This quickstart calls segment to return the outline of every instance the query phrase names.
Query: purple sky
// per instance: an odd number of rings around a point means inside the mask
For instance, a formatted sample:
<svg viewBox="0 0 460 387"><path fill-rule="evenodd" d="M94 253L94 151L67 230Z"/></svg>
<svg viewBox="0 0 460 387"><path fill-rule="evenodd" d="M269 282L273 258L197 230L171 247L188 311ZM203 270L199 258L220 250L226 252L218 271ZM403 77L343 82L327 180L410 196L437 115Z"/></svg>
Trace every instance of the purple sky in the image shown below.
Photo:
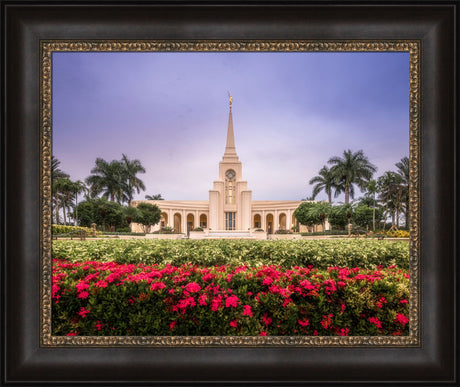
<svg viewBox="0 0 460 387"><path fill-rule="evenodd" d="M120 159L123 152L131 159L138 158L146 169L146 174L139 175L148 189L134 199L143 199L146 194L161 193L164 198L172 200L207 200L209 190L218 176L218 164L224 152L228 118L228 90L233 95L233 114L236 149L243 166L243 176L253 193L253 200L299 200L311 195L312 189L308 182L332 156L341 156L345 149L362 150L378 168L375 178L387 170L395 170L394 164L409 153L409 53L69 53L53 53L53 153L61 162L61 168L74 180L83 180L89 175L97 156L107 160ZM327 199L322 192L317 199ZM343 202L343 195L334 200Z"/></svg>

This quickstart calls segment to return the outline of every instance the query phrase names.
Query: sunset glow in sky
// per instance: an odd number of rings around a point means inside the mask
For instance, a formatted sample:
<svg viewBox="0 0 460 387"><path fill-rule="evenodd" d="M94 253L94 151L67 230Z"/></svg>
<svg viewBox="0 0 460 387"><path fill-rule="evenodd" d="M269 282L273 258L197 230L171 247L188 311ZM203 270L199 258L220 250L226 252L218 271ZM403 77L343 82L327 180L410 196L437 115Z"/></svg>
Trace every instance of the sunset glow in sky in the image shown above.
<svg viewBox="0 0 460 387"><path fill-rule="evenodd" d="M236 149L243 166L243 176L253 194L253 200L299 200L311 195L312 189L308 182L332 156L341 156L345 149L362 150L378 168L375 178L388 170L395 170L394 164L409 153L409 53L81 53L61 52L53 54L53 153L61 162L60 167L74 180L83 180L89 175L97 156L107 160L120 159L123 152L131 159L139 159L148 172L139 176L148 188L134 199L144 199L144 195L161 193L164 198L172 200L206 200L213 181L218 178L218 164L224 152L228 118L228 90L233 95L233 115ZM323 192L317 199L327 199ZM334 201L344 201L342 195Z"/></svg>

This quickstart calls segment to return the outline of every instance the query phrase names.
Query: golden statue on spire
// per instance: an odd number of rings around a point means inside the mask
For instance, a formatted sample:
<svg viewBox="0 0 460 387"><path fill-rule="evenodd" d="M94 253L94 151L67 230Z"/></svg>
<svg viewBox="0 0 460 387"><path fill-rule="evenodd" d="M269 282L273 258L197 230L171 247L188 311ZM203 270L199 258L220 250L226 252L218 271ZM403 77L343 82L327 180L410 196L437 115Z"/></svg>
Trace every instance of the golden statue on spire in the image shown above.
<svg viewBox="0 0 460 387"><path fill-rule="evenodd" d="M233 99L230 93L228 92L229 99L229 103L230 109L232 106Z"/></svg>

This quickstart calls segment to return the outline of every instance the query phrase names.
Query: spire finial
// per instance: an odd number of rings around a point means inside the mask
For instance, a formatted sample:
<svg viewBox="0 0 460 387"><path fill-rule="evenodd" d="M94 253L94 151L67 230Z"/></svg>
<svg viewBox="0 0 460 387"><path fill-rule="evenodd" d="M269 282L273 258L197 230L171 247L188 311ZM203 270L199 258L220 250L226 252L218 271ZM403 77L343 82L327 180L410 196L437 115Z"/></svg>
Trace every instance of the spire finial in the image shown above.
<svg viewBox="0 0 460 387"><path fill-rule="evenodd" d="M233 99L229 91L228 90L229 102L229 106L231 110L232 106Z"/></svg>

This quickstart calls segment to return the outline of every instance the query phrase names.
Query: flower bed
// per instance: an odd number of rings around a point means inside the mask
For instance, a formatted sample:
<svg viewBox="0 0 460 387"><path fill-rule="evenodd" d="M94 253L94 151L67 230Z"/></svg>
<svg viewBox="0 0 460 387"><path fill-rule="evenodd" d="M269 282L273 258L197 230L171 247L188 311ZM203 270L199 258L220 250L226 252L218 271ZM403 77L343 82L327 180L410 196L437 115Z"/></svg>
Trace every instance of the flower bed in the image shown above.
<svg viewBox="0 0 460 387"><path fill-rule="evenodd" d="M178 267L170 265L120 264L113 262L70 262L63 260L53 260L52 309L52 329L54 335L197 335L263 335L319 335L323 336L340 335L408 335L408 273L393 266L374 270L331 267L326 270L296 267L288 269L273 265L258 267L239 266L233 267L227 265L207 267L185 264Z"/></svg>
<svg viewBox="0 0 460 387"><path fill-rule="evenodd" d="M379 265L387 267L393 265L405 270L409 269L409 247L407 242L397 242L380 241L369 239L344 240L340 239L322 240L172 240L163 240L134 239L130 240L56 241L52 243L53 258L66 259L73 262L96 261L108 262L113 261L120 263L167 264L178 266L189 263L206 266L224 265L239 266L247 264L252 267L275 264L288 269L294 266L312 266L318 269L325 269L330 266L355 267L374 269Z"/></svg>

